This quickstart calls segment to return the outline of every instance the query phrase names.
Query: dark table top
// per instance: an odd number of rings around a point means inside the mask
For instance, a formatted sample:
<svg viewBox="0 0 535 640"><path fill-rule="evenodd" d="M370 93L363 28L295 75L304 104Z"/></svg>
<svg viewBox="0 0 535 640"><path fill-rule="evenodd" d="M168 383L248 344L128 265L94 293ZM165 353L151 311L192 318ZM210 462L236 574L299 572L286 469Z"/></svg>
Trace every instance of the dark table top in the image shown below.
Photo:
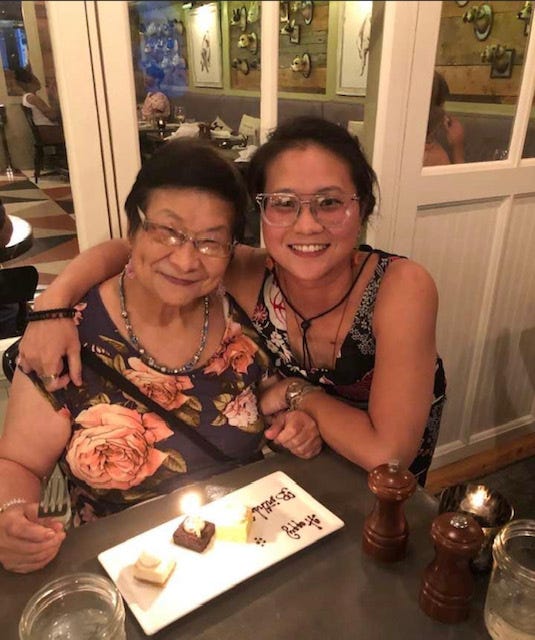
<svg viewBox="0 0 535 640"><path fill-rule="evenodd" d="M31 225L25 220L19 217L13 215L9 215L13 228L12 234L9 243L4 247L0 247L0 262L6 262L20 256L31 248L33 244L33 234Z"/></svg>
<svg viewBox="0 0 535 640"><path fill-rule="evenodd" d="M374 505L374 497L367 488L366 473L330 451L324 451L320 456L307 462L282 453L213 478L205 484L216 484L225 490L234 490L277 470L283 470L303 488L345 522L344 528L240 584L152 636L156 639L253 640L326 640L391 640L447 639L464 640L489 639L483 620L483 608L488 576L476 576L476 592L468 620L460 624L446 625L428 618L417 605L422 572L434 555L429 529L438 507L436 500L420 488L405 504L404 509L410 528L410 534L407 557L399 563L380 565L362 553L361 544L364 519ZM98 553L152 527L177 517L177 492L112 516L70 531L58 557L45 569L30 575L11 574L0 569L0 620L3 638L16 640L18 620L28 598L45 583L56 577L75 571L90 571L106 575L97 558ZM132 614L127 610L127 639L134 640L146 637Z"/></svg>

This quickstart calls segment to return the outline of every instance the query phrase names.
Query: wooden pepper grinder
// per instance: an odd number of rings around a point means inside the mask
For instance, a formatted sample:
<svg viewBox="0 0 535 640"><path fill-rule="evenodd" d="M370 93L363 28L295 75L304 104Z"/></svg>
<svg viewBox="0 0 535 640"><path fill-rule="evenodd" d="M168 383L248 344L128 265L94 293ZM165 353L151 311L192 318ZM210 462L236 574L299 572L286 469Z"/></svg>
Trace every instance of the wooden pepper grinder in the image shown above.
<svg viewBox="0 0 535 640"><path fill-rule="evenodd" d="M435 557L425 570L423 576L419 599L420 606L427 615L443 623L457 623L467 618L474 589L474 582L469 563L470 559L478 553L484 540L483 531L475 519L468 514L451 512L446 512L435 518L431 527L431 535L435 545Z"/></svg>
<svg viewBox="0 0 535 640"><path fill-rule="evenodd" d="M405 558L409 531L407 522L402 508L403 504L415 491L417 482L413 474L408 470L401 467L398 461L394 460L386 464L381 465L372 470L368 476L368 487L378 497L371 512L365 519L364 526L362 544L363 551L375 559L386 562L394 562Z"/></svg>

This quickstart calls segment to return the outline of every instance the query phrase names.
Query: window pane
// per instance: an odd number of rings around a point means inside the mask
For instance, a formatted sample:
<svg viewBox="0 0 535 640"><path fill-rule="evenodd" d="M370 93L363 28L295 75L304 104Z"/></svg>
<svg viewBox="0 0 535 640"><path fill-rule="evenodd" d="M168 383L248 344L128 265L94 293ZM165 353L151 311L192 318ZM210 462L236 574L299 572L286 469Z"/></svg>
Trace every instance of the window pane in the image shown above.
<svg viewBox="0 0 535 640"><path fill-rule="evenodd" d="M524 58L528 40L527 20L522 19L522 3L505 1L490 5L449 1L443 3L436 61L434 87L430 107L426 145L423 164L430 165L498 160L507 158L513 121L523 72Z"/></svg>
<svg viewBox="0 0 535 640"><path fill-rule="evenodd" d="M523 153L524 158L530 157L535 157L535 97L534 101L526 135ZM522 8L519 14L524 22L524 32L531 37L531 32L533 21L533 17L532 4L527 2ZM528 4L530 8L527 7Z"/></svg>
<svg viewBox="0 0 535 640"><path fill-rule="evenodd" d="M279 121L303 114L315 115L329 119L359 134L362 130L369 58L372 1L338 2L280 2L279 71Z"/></svg>
<svg viewBox="0 0 535 640"><path fill-rule="evenodd" d="M260 62L261 2L229 2L187 3L167 1L137 1L128 3L139 127L140 148L142 160L149 158L156 148L172 136L207 137L226 154L234 162L248 152L247 146L258 143L260 124ZM246 242L259 245L259 226L249 224L246 231ZM245 171L247 163L239 162L237 166Z"/></svg>
<svg viewBox="0 0 535 640"><path fill-rule="evenodd" d="M15 96L22 94L22 90L18 85L15 76L16 70L26 68L29 63L27 39L23 21L21 2L3 2L0 18L0 53L6 84L7 94Z"/></svg>

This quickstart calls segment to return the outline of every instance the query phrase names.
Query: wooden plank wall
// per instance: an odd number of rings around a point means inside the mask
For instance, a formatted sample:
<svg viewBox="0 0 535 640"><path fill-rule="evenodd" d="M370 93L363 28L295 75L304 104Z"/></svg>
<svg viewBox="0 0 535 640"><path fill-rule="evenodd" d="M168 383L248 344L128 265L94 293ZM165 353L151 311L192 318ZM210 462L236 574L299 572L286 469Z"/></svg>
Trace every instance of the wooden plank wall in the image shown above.
<svg viewBox="0 0 535 640"><path fill-rule="evenodd" d="M517 17L524 3L520 1L502 1L489 3L493 12L493 26L487 39L483 41L478 40L474 32L473 23L463 22L463 16L470 8L479 6L479 2L471 2L460 8L455 1L449 0L443 3L441 22L436 62L436 69L443 74L448 83L453 99L482 102L491 102L505 104L515 104L521 82L523 62L528 39L525 33L525 22ZM515 50L512 74L510 78L490 78L490 63L481 61L481 54L486 46L499 44Z"/></svg>
<svg viewBox="0 0 535 640"><path fill-rule="evenodd" d="M289 35L280 35L279 66L279 90L304 93L325 94L326 83L329 1L315 1L313 19L310 25L306 25L300 9L293 10L293 3L289 2L289 17L299 28L299 43L291 43ZM238 43L242 31L239 25L230 24L234 12L244 6L243 1L229 1L228 6L229 25L222 25L223 29L229 27L229 63L231 67L231 89L260 91L260 21L248 24L245 33L255 32L258 40L257 52L253 54L245 48L239 48ZM291 63L297 55L301 56L308 52L312 62L310 75L307 79L300 73L291 70ZM232 67L232 60L246 60L249 66L249 73L245 74L241 71Z"/></svg>
<svg viewBox="0 0 535 640"><path fill-rule="evenodd" d="M35 8L41 53L45 78L45 88L47 92L48 101L52 105L58 105L58 98L57 94L55 69L51 42L46 9L46 3L42 0L35 1Z"/></svg>

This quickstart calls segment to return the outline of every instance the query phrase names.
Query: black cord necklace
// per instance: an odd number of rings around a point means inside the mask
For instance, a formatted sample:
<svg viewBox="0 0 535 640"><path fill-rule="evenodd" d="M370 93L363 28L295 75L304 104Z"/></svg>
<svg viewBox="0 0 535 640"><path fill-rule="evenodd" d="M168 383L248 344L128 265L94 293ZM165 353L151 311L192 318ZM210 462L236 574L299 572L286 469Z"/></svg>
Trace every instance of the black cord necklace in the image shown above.
<svg viewBox="0 0 535 640"><path fill-rule="evenodd" d="M308 318L296 309L287 296L282 287L275 271L274 272L274 278L277 285L285 302L292 310L296 316L301 320L300 325L302 332L302 342L303 364L304 368L308 370L312 367L312 358L307 338L307 333L311 326L313 321L327 315L342 305L350 295L360 276L366 264L372 253L371 251L363 261L357 273L350 286L341 299L331 307L326 310Z"/></svg>

